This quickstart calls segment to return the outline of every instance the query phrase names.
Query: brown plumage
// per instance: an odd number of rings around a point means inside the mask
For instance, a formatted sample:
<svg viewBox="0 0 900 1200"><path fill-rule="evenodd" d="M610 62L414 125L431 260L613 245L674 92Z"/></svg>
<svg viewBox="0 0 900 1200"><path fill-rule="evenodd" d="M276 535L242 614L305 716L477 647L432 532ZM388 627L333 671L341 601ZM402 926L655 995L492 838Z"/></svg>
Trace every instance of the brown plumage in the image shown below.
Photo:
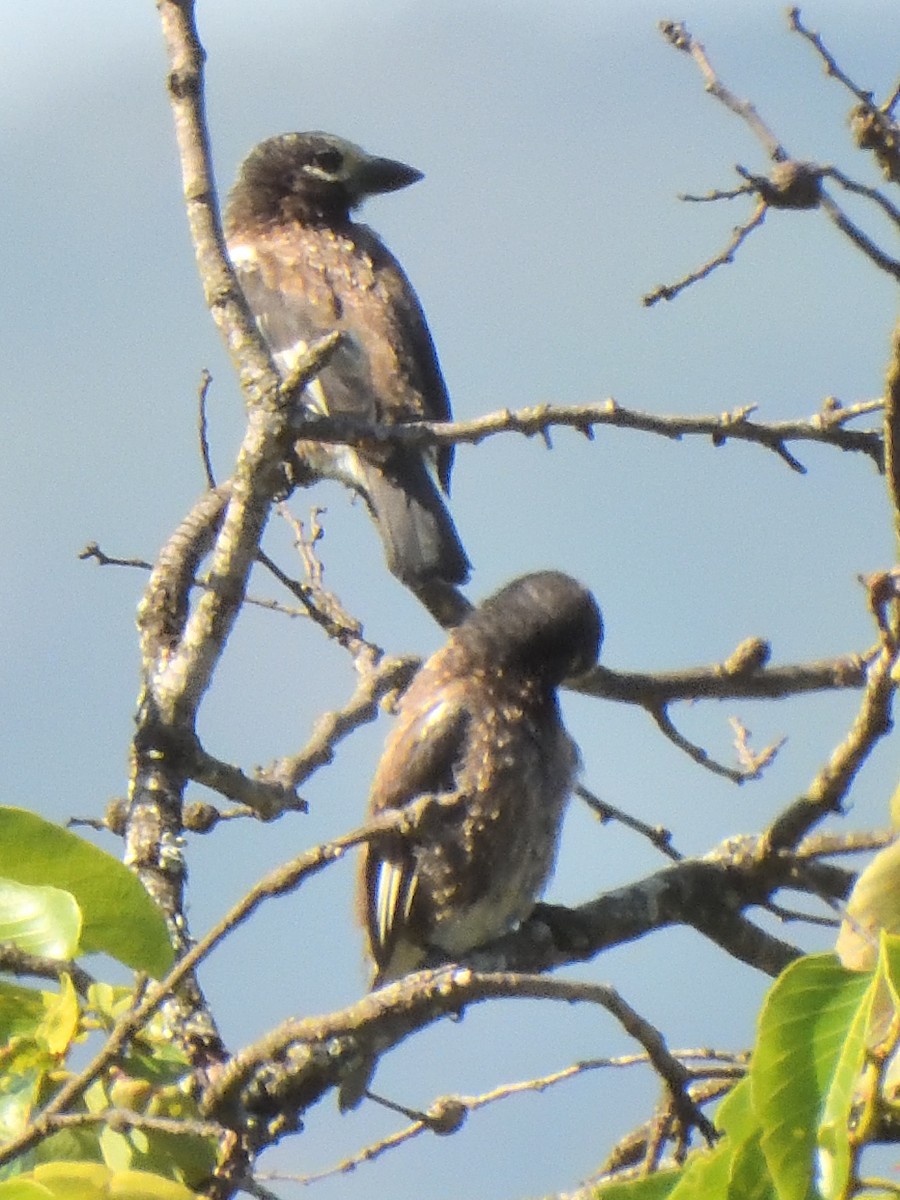
<svg viewBox="0 0 900 1200"><path fill-rule="evenodd" d="M399 704L397 722L389 736L370 791L370 815L403 806L421 795L460 792L461 802L426 823L420 835L375 842L365 850L360 871L360 914L375 969L373 987L391 981L432 959L457 958L501 936L528 916L553 870L563 813L579 764L578 751L562 724L555 690L564 680L583 673L597 661L603 625L594 597L575 580L559 572L545 571L518 578L476 607L420 669ZM341 1106L352 1107L362 1096L375 1063L367 1061L341 1087Z"/></svg>
<svg viewBox="0 0 900 1200"><path fill-rule="evenodd" d="M335 354L303 395L309 411L392 425L418 419L447 420L451 415L449 399L422 308L401 267L370 227L352 221L349 213L369 195L399 189L421 178L421 174L405 164L369 155L352 144L327 133L284 134L257 145L245 161L226 207L225 226L230 256L250 308L282 374L287 376L310 343L335 329L343 335ZM300 440L296 445L300 483L324 476L338 479L364 496L382 539L389 570L413 587L434 582L456 585L468 579L469 563L440 494L448 492L452 458L451 447L432 455L410 447L375 443L354 447Z"/></svg>

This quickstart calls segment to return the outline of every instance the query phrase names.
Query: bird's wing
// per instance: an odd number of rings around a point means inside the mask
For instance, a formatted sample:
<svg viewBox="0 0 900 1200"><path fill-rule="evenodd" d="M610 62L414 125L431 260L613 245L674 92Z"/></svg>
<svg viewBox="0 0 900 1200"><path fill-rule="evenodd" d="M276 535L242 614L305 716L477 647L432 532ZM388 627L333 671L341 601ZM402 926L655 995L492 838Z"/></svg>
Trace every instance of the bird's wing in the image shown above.
<svg viewBox="0 0 900 1200"><path fill-rule="evenodd" d="M470 715L465 706L451 696L443 695L437 702L425 708L414 706L403 715L379 765L373 785L371 803L374 812L401 807L418 796L452 791L455 785L454 770L465 748ZM364 893L365 917L372 953L380 973L388 971L404 929L413 921L417 886L414 845L408 838L398 837L368 848L364 870Z"/></svg>
<svg viewBox="0 0 900 1200"><path fill-rule="evenodd" d="M369 422L412 420L423 415L446 416L450 406L423 314L401 269L371 231L355 226L358 245L347 236L320 230L304 234L295 227L285 230L232 232L228 250L248 305L282 375L287 376L312 341L336 329L342 337L328 363L304 389L302 402L316 414L346 416ZM455 585L468 579L469 562L439 492L447 492L452 454L446 446L437 453L399 445L369 443L355 448L301 441L300 461L313 477L323 475L339 479L363 494L382 538L389 570L413 587L436 580Z"/></svg>
<svg viewBox="0 0 900 1200"><path fill-rule="evenodd" d="M400 264L368 226L358 224L355 237L376 265L381 285L389 297L392 341L397 357L397 367L406 374L418 399L418 412L410 415L433 421L450 421L452 417L450 399L424 312L413 287ZM433 460L442 491L449 494L449 483L454 454L452 446L443 446L426 456Z"/></svg>
<svg viewBox="0 0 900 1200"><path fill-rule="evenodd" d="M284 245L272 240L260 243L233 240L229 242L229 253L247 303L282 375L288 375L311 343L336 329L342 332L341 341L329 363L305 389L305 398L311 409L321 415L345 415L373 421L377 416L370 366L364 347L342 320L334 293L320 274L309 269L297 247L287 240Z"/></svg>

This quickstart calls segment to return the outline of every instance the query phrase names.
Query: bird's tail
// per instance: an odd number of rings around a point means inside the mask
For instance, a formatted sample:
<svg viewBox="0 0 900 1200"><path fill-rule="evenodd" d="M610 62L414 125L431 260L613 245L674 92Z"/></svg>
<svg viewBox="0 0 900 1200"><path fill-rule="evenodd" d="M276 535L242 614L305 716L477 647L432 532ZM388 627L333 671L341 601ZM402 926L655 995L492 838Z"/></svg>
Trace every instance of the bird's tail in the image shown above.
<svg viewBox="0 0 900 1200"><path fill-rule="evenodd" d="M391 572L403 582L414 589L432 582L462 584L469 578L470 564L451 518L442 500L437 486L420 454L399 451L385 464L366 462L364 470L366 497L384 546L387 564Z"/></svg>

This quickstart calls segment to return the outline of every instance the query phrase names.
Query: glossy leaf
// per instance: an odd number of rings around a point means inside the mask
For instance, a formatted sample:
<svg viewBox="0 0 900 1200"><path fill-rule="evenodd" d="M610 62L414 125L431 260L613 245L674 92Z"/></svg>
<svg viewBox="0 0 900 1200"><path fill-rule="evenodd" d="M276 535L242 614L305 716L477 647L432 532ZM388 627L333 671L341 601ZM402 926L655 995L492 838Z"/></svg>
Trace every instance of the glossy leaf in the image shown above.
<svg viewBox="0 0 900 1200"><path fill-rule="evenodd" d="M173 952L162 914L134 874L118 860L66 830L26 810L0 806L0 876L31 885L50 885L72 893L80 908L83 921L81 939L83 952L105 952L132 968L159 977L172 965Z"/></svg>
<svg viewBox="0 0 900 1200"><path fill-rule="evenodd" d="M81 927L81 913L71 893L52 886L30 886L11 879L0 878L0 942L9 942L27 953L61 959L72 959L78 952Z"/></svg>
<svg viewBox="0 0 900 1200"><path fill-rule="evenodd" d="M750 1073L753 1108L763 1129L761 1145L780 1200L805 1200L812 1194L816 1168L817 1133L826 1095L831 1086L844 1043L870 982L868 977L844 970L832 955L814 955L798 960L783 973L770 990L760 1015L758 1038Z"/></svg>
<svg viewBox="0 0 900 1200"><path fill-rule="evenodd" d="M761 1147L761 1132L757 1131L754 1135L746 1138L734 1152L728 1184L727 1194L728 1200L778 1200L764 1154Z"/></svg>
<svg viewBox="0 0 900 1200"><path fill-rule="evenodd" d="M733 1146L727 1138L721 1140L714 1148L696 1151L688 1160L679 1183L670 1194L672 1200L725 1200L733 1160Z"/></svg>
<svg viewBox="0 0 900 1200"><path fill-rule="evenodd" d="M849 1135L851 1115L860 1102L859 1085L866 1061L874 1005L878 996L883 1006L890 989L882 974L878 973L872 980L856 1011L841 1048L827 1095L818 1133L819 1150L818 1161L819 1167L818 1178L819 1188L826 1200L837 1200L847 1194L852 1162Z"/></svg>

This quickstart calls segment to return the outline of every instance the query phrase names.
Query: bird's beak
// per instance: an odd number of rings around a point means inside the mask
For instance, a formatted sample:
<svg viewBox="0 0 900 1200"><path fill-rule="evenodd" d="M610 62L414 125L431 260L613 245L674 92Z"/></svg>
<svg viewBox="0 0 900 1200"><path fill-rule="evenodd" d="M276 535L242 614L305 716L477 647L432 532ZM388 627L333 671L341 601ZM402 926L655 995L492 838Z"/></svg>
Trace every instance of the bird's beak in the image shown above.
<svg viewBox="0 0 900 1200"><path fill-rule="evenodd" d="M396 191L417 182L424 177L422 172L399 161L378 157L371 157L362 165L358 181L360 193L371 195Z"/></svg>

